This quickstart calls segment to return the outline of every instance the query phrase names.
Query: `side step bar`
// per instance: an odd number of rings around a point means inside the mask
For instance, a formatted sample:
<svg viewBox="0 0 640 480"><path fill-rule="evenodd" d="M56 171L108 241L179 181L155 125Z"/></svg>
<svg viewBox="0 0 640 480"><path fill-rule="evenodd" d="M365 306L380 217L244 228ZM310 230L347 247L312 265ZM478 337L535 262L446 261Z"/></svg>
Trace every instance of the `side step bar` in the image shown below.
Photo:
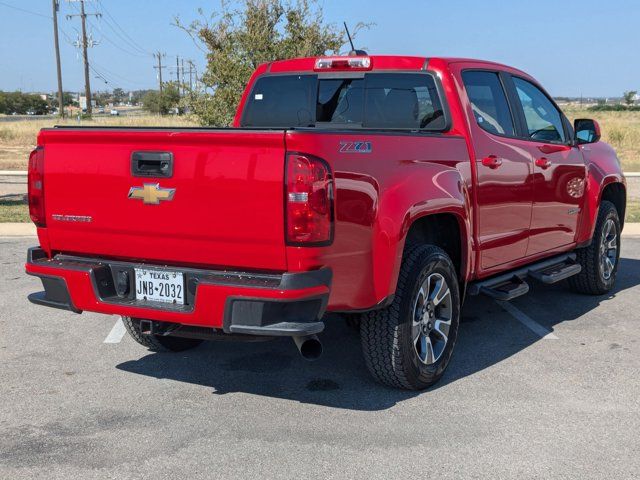
<svg viewBox="0 0 640 480"><path fill-rule="evenodd" d="M546 284L554 284L581 272L581 266L575 263L576 253L571 253L558 256L539 262L487 279L474 282L469 285L468 292L471 295L483 294L498 300L507 301L528 293L530 287L525 280L527 276Z"/></svg>

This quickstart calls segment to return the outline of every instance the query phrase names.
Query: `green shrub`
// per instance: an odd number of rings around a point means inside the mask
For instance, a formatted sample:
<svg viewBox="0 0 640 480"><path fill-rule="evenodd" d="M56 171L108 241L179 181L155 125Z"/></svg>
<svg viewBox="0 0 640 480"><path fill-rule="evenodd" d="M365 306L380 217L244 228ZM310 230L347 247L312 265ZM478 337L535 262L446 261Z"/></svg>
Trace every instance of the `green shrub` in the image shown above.
<svg viewBox="0 0 640 480"><path fill-rule="evenodd" d="M587 110L592 111L604 111L625 112L640 112L640 106L628 106L620 104L600 104L588 107Z"/></svg>

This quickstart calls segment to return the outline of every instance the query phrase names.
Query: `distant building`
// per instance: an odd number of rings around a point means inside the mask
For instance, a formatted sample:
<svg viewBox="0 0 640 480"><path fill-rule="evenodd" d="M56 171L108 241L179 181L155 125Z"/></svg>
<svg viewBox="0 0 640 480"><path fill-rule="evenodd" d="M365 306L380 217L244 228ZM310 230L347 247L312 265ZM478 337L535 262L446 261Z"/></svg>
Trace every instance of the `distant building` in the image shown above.
<svg viewBox="0 0 640 480"><path fill-rule="evenodd" d="M77 96L77 100L79 105L81 109L86 110L87 106L86 96L78 94ZM91 102L92 108L96 107L96 102L93 98Z"/></svg>

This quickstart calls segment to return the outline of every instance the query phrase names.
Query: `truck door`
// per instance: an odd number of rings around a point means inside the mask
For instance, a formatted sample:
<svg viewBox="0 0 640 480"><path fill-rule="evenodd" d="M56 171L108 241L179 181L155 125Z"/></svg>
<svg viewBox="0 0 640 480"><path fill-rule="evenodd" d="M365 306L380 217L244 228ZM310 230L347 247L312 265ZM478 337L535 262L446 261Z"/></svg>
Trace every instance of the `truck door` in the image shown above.
<svg viewBox="0 0 640 480"><path fill-rule="evenodd" d="M529 152L520 145L525 142L518 138L514 114L507 100L504 75L496 71L480 70L464 70L461 75L467 96L460 95L463 105L467 112L475 156L477 176L476 193L477 204L476 209L477 232L480 254L480 270L485 272L493 267L520 259L526 255L533 200L532 176L533 162Z"/></svg>
<svg viewBox="0 0 640 480"><path fill-rule="evenodd" d="M570 146L568 141L569 133L560 111L543 90L532 82L516 76L511 76L517 99L516 108L521 118L525 147L534 160L533 189L533 207L527 256L563 247L574 242L585 189L586 168L581 151L576 147Z"/></svg>

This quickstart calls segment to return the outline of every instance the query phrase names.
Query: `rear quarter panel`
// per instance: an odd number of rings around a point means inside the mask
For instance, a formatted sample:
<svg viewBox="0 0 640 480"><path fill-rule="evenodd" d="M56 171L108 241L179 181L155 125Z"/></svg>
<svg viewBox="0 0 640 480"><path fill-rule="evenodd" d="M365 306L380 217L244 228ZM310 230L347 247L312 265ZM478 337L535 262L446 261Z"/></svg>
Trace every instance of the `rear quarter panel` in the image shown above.
<svg viewBox="0 0 640 480"><path fill-rule="evenodd" d="M292 131L286 134L287 150L311 154L326 160L332 167L335 180L335 232L333 244L327 247L287 247L288 270L300 271L327 266L333 269L333 283L329 306L331 310L370 309L395 291L406 235L412 223L423 215L448 212L455 214L465 238L469 238L469 191L471 187L470 164L465 139L459 136L391 133L378 134L369 132L314 132ZM341 153L342 142L371 142L371 153ZM471 248L462 247L467 253Z"/></svg>

